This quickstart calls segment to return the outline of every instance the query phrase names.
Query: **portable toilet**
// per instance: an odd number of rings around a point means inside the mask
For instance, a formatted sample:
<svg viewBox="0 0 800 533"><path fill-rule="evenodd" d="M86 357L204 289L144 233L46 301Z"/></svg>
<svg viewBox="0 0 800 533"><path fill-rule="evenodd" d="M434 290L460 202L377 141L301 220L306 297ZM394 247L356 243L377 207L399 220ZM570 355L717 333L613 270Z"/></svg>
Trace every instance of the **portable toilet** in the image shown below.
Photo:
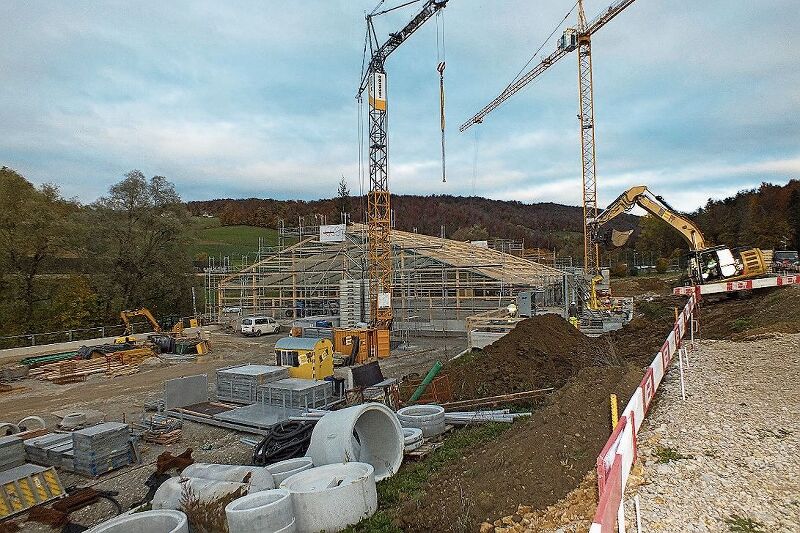
<svg viewBox="0 0 800 533"><path fill-rule="evenodd" d="M289 368L290 377L296 378L321 380L334 374L333 355L334 351L332 342L325 338L285 337L276 341L275 350L277 365Z"/></svg>

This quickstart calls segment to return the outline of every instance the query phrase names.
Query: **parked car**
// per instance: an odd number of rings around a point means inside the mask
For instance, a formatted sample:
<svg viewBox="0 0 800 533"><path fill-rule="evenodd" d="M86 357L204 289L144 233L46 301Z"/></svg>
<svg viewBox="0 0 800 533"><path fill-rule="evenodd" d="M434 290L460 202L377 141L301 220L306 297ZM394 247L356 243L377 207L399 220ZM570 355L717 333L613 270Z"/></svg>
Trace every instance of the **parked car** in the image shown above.
<svg viewBox="0 0 800 533"><path fill-rule="evenodd" d="M773 254L773 270L777 272L800 272L800 260L798 257L798 251L780 250L775 250Z"/></svg>
<svg viewBox="0 0 800 533"><path fill-rule="evenodd" d="M280 331L280 325L273 317L259 316L255 316L251 317L246 317L241 320L241 332L247 336L260 336L263 334L272 334Z"/></svg>

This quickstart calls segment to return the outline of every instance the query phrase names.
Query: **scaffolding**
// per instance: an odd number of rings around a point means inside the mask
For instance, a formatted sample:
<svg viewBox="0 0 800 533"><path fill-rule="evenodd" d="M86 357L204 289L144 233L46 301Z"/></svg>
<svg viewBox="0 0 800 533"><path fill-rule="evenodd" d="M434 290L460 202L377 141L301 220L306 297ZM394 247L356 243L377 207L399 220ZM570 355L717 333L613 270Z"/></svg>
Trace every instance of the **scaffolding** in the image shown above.
<svg viewBox="0 0 800 533"><path fill-rule="evenodd" d="M569 302L571 277L560 270L508 253L463 242L396 230L392 234L393 285L392 304L394 315L393 329L409 331L464 331L467 317L483 311L502 308L514 303L519 292L530 291L536 294L538 310L564 313ZM281 319L315 316L340 316L345 327L369 320L368 266L366 251L366 225L350 224L340 242L320 242L319 226L305 225L290 228L281 224L279 231L280 246L274 249L259 247L256 261L236 271L208 270L206 277L206 311L211 321L220 321L227 311L235 311L240 314L266 315Z"/></svg>

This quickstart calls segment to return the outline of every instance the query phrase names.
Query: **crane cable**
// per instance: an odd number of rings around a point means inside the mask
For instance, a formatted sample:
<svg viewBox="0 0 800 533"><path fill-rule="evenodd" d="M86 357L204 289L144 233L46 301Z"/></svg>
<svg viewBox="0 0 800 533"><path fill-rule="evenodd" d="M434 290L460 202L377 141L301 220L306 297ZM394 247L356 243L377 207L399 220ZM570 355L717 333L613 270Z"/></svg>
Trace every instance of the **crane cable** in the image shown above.
<svg viewBox="0 0 800 533"><path fill-rule="evenodd" d="M436 14L437 42L437 69L439 76L440 100L439 98L440 108L441 149L442 171L442 182L446 183L445 134L445 98L444 85L445 55L446 57L444 18L442 9ZM441 40L440 37L440 22L441 24Z"/></svg>

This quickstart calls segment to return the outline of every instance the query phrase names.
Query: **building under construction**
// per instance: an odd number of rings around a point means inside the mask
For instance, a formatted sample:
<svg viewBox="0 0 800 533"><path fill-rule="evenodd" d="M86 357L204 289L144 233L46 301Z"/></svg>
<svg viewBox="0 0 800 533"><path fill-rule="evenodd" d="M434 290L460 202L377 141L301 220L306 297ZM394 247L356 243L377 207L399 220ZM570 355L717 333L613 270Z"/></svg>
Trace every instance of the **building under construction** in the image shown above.
<svg viewBox="0 0 800 533"><path fill-rule="evenodd" d="M481 245L392 230L393 281L392 300L394 330L419 331L465 331L465 317L516 303L519 293L528 293L534 313L546 311L564 313L573 296L570 276L561 270ZM280 229L280 247L260 250L256 261L234 272L209 270L206 275L206 311L212 320L220 320L229 311L251 315L265 315L283 319L313 316L337 316L343 328L369 321L369 290L366 242L366 225L354 224L347 226L309 226Z"/></svg>

